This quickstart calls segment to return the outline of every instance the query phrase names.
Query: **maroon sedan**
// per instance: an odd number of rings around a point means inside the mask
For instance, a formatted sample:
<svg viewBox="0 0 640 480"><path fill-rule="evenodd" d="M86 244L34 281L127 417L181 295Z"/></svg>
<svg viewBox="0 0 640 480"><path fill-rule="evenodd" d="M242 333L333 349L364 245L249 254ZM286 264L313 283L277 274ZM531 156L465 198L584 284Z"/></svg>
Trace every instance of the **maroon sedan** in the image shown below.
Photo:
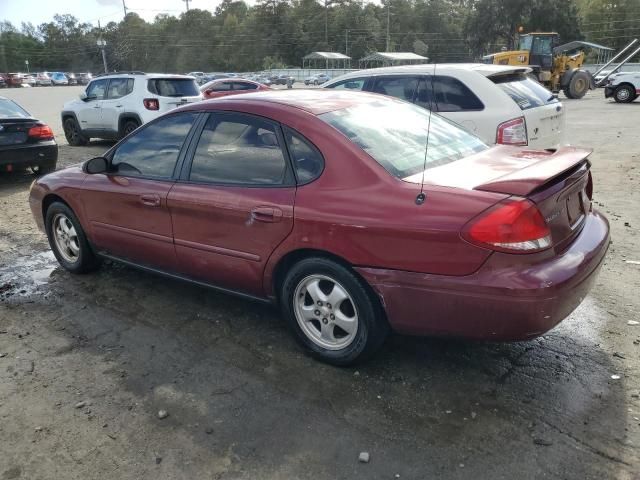
<svg viewBox="0 0 640 480"><path fill-rule="evenodd" d="M222 97L235 94L248 93L265 90L270 90L269 87L260 83L244 79L234 78L227 78L210 81L201 86L200 90L205 99L210 99Z"/></svg>
<svg viewBox="0 0 640 480"><path fill-rule="evenodd" d="M455 125L414 105L374 94L317 90L303 90L236 96L177 109L141 127L97 159L41 177L32 188L29 203L39 227L47 233L52 250L64 268L76 274L93 270L103 257L279 305L299 341L318 358L343 366L374 352L390 330L409 334L454 336L486 340L519 340L537 337L552 328L575 309L591 288L609 245L608 221L591 206L592 182L587 150L566 147L554 152L503 146L489 147Z"/></svg>

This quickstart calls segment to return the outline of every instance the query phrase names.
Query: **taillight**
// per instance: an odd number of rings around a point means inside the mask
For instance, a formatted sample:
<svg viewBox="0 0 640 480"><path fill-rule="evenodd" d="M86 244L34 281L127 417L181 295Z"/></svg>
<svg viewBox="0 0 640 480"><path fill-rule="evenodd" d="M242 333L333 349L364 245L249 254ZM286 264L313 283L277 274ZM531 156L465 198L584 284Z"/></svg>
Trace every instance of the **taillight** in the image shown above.
<svg viewBox="0 0 640 480"><path fill-rule="evenodd" d="M146 109L149 110L159 110L159 100L155 98L148 98L143 100L143 104Z"/></svg>
<svg viewBox="0 0 640 480"><path fill-rule="evenodd" d="M501 203L485 212L467 224L462 233L463 237L468 241L479 246L509 253L531 253L543 250L551 246L551 236L550 231L541 213L533 203L525 199L512 199Z"/></svg>
<svg viewBox="0 0 640 480"><path fill-rule="evenodd" d="M527 145L528 143L525 119L522 116L499 124L497 129L496 144L515 145Z"/></svg>
<svg viewBox="0 0 640 480"><path fill-rule="evenodd" d="M39 140L53 140L54 136L52 129L46 125L36 125L38 126L31 127L28 132L28 137Z"/></svg>

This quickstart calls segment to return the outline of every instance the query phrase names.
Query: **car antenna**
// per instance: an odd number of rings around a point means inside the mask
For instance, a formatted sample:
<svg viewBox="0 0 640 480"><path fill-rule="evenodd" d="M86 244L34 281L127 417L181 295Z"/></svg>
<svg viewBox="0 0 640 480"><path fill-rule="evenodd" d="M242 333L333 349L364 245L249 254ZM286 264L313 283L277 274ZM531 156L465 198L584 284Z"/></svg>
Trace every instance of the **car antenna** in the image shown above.
<svg viewBox="0 0 640 480"><path fill-rule="evenodd" d="M437 63L434 63L434 69L433 73L430 78L431 88L431 94L429 97L429 113L427 127L427 136L425 149L424 162L421 177L421 187L420 191L415 200L416 205L422 205L426 199L426 195L424 192L424 182L426 167L428 153L428 149L430 136L430 129L431 119L434 101L435 97L434 82L434 78L436 73Z"/></svg>

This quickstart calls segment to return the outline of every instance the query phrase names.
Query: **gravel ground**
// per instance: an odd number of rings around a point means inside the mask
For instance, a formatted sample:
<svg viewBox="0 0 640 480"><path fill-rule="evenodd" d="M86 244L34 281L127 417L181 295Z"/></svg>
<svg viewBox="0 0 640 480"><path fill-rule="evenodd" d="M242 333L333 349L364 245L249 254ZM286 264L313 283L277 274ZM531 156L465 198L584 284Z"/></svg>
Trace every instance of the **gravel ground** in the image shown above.
<svg viewBox="0 0 640 480"><path fill-rule="evenodd" d="M640 479L640 326L627 323L640 320L640 265L628 261L640 261L639 226L640 102L621 106L605 100L600 90L579 101L565 100L570 142L595 148L592 156L596 204L610 218L613 242L596 285L579 309L555 329L536 341L507 344L473 343L394 336L373 360L354 369L336 369L303 356L274 309L112 264L89 276L72 276L57 266L42 234L36 230L26 202L31 176L15 174L0 176L0 404L0 479L262 479L565 479L611 479L634 480ZM61 133L58 113L63 101L79 92L80 88L4 90ZM102 141L83 148L68 147L60 136L60 168L101 153L111 145ZM369 463L358 462L362 451L369 454Z"/></svg>

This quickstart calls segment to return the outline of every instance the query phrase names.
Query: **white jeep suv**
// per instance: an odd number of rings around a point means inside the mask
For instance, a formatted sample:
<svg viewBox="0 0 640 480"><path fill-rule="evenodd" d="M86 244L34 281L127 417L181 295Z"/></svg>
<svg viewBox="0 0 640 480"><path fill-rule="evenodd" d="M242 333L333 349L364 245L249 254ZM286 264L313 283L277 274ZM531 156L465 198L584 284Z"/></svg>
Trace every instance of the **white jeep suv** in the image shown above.
<svg viewBox="0 0 640 480"><path fill-rule="evenodd" d="M143 124L172 109L185 104L199 101L203 98L193 77L182 75L156 74L145 74L141 72L120 72L94 77L78 99L65 103L61 115L62 124L68 143L73 146L84 145L92 138L119 139L127 135Z"/></svg>

